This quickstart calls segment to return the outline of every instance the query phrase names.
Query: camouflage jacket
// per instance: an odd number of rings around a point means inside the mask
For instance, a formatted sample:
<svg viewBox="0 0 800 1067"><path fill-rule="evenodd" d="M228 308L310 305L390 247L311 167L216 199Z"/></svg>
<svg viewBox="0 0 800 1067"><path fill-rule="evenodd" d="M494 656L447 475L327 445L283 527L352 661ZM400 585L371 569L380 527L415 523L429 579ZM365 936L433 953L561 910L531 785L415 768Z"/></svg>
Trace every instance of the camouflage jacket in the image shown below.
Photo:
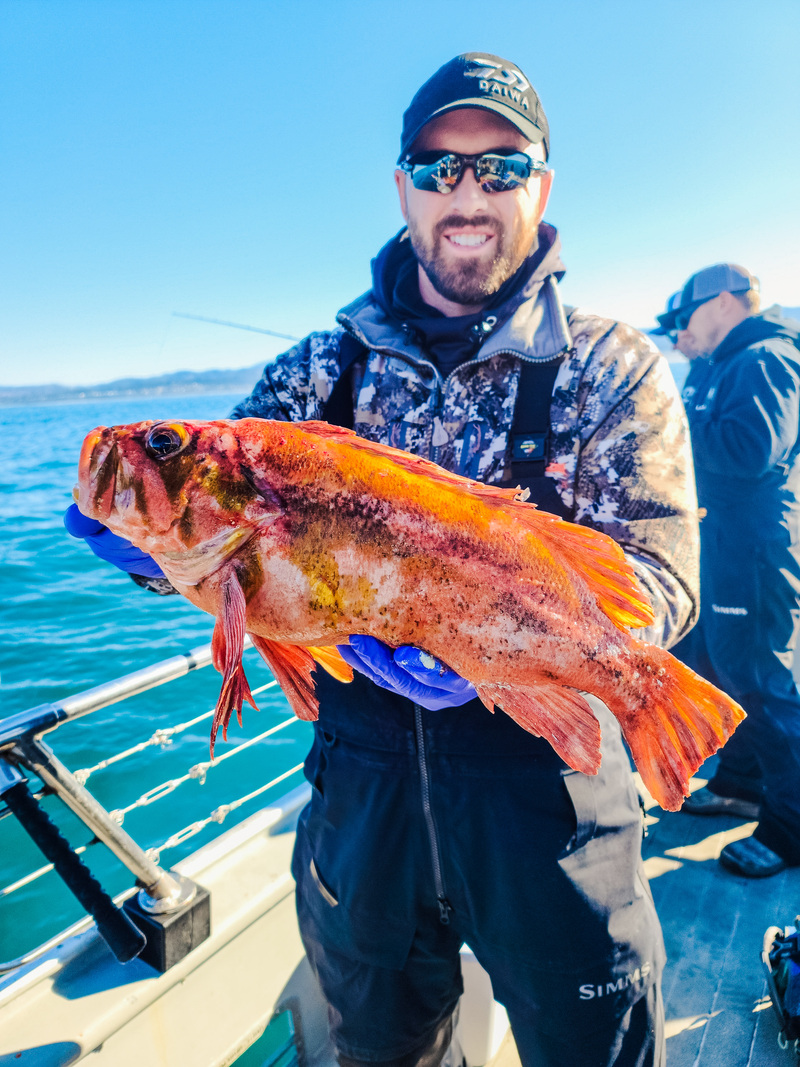
<svg viewBox="0 0 800 1067"><path fill-rule="evenodd" d="M629 326L562 307L555 278L548 274L503 324L488 336L472 358L456 367L444 380L410 328L390 319L369 292L341 311L334 330L312 334L268 365L252 393L234 408L232 418L257 417L293 421L320 418L339 374L339 347L345 329L369 350L353 367L354 430L360 435L431 459L450 470L491 484L510 477L510 437L522 361L548 361L563 353L551 400L551 438L549 471L572 520L604 531L622 545L655 606L656 622L643 636L670 646L691 626L698 609L698 525L689 438L683 408L667 363L648 339Z"/></svg>

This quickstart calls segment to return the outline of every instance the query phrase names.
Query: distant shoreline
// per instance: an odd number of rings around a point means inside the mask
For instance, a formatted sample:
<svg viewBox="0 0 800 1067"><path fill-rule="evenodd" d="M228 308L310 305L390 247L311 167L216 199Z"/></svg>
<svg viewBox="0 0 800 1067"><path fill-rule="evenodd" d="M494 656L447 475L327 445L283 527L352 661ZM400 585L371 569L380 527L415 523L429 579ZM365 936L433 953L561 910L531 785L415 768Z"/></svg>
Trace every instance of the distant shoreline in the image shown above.
<svg viewBox="0 0 800 1067"><path fill-rule="evenodd" d="M237 393L244 397L250 392L262 374L263 363L254 366L232 370L214 370L202 372L181 371L150 378L127 378L91 386L67 386L56 384L36 386L0 386L0 407L14 407L40 404L71 403L95 400L174 396L187 396Z"/></svg>
<svg viewBox="0 0 800 1067"><path fill-rule="evenodd" d="M166 390L157 392L99 393L85 393L81 395L53 397L40 397L10 400L0 397L0 410L27 407L58 405L68 406L101 400L111 401L140 399L149 397L163 399L202 396L229 396L243 397L249 394L251 386L243 390L232 387L203 389L194 391L180 390Z"/></svg>
<svg viewBox="0 0 800 1067"><path fill-rule="evenodd" d="M54 383L42 385L14 386L0 386L0 408L53 404L77 403L96 400L176 396L239 394L243 397L249 394L263 373L264 364L260 363L249 367L226 370L213 370L200 372L180 371L149 378L126 378L88 386L70 386ZM684 363L683 358L669 359L671 352L663 352L671 363Z"/></svg>

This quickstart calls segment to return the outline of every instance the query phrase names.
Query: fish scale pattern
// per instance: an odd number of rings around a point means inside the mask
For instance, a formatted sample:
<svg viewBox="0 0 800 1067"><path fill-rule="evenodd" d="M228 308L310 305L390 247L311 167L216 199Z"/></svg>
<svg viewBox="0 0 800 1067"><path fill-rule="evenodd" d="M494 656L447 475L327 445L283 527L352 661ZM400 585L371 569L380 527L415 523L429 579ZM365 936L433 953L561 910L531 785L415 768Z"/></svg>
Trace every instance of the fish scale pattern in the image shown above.
<svg viewBox="0 0 800 1067"><path fill-rule="evenodd" d="M670 646L686 631L696 615L699 582L697 504L693 486L689 437L681 401L667 363L641 331L573 308L566 318L570 343L555 382L551 406L550 473L573 520L605 532L623 546L653 604L657 621L642 636ZM364 359L355 364L353 378L355 429L359 436L428 458L452 471L493 485L510 477L512 425L522 362L532 354L521 344L474 358L456 368L444 381L426 355L398 329L395 345L383 334L380 348L369 348ZM231 417L256 417L296 421L320 418L339 374L339 348L345 328L312 334L268 365L252 393L235 407Z"/></svg>

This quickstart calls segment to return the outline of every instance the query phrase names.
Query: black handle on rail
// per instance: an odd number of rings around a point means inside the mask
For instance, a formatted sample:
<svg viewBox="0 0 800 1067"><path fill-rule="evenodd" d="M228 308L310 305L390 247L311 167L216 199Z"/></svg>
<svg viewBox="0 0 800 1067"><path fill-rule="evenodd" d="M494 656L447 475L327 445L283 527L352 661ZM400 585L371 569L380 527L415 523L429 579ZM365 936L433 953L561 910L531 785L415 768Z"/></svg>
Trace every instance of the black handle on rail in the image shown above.
<svg viewBox="0 0 800 1067"><path fill-rule="evenodd" d="M7 789L3 794L4 801L86 911L94 917L99 932L119 962L124 963L136 958L145 947L146 938L124 912L118 908L44 811L30 792L24 780Z"/></svg>

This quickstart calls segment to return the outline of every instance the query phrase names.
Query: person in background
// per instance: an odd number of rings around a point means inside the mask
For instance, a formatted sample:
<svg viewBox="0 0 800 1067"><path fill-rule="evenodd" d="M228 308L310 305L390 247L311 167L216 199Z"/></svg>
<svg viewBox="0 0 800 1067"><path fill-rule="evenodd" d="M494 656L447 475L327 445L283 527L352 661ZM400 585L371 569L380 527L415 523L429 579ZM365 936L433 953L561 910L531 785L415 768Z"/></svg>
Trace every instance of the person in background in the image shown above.
<svg viewBox="0 0 800 1067"><path fill-rule="evenodd" d="M759 281L743 267L723 262L696 272L658 318L660 332L674 337L674 344L692 363L682 392L690 424L699 502L705 513L701 523L701 612L698 624L672 652L736 699L749 715L719 754L717 768L708 785L686 800L681 810L694 814L732 814L760 821L752 837L725 845L719 861L732 872L749 877L766 877L800 861L800 696L791 670L800 621L800 353L796 347L800 329L774 312L760 314Z"/></svg>
<svg viewBox="0 0 800 1067"><path fill-rule="evenodd" d="M489 973L496 998L505 1005L524 1067L662 1067L665 1052L661 984L664 945L641 859L642 815L617 721L595 701L603 732L602 770L594 777L570 771L547 742L483 707L469 684L413 647L394 650L370 638L355 635L342 651L358 671L350 686L319 672L320 714L305 769L313 795L299 822L293 864L301 935L329 1006L330 1032L342 1066L437 1067L450 1046L461 985L459 949L466 942ZM447 62L418 90L404 116L395 182L405 224L372 261L372 288L342 310L333 329L315 333L275 360L232 415L292 421L321 418L354 428L359 435L433 460L451 471L492 484L526 486L541 508L608 533L621 544L653 604L657 622L643 636L668 646L690 627L696 606L699 544L688 432L682 405L665 360L642 334L623 324L562 306L557 284L564 272L555 228L542 220L550 188L549 127L539 98L518 65L488 53L468 53ZM83 529L93 549L114 555L110 531ZM159 580L126 556L121 562L144 585Z"/></svg>

